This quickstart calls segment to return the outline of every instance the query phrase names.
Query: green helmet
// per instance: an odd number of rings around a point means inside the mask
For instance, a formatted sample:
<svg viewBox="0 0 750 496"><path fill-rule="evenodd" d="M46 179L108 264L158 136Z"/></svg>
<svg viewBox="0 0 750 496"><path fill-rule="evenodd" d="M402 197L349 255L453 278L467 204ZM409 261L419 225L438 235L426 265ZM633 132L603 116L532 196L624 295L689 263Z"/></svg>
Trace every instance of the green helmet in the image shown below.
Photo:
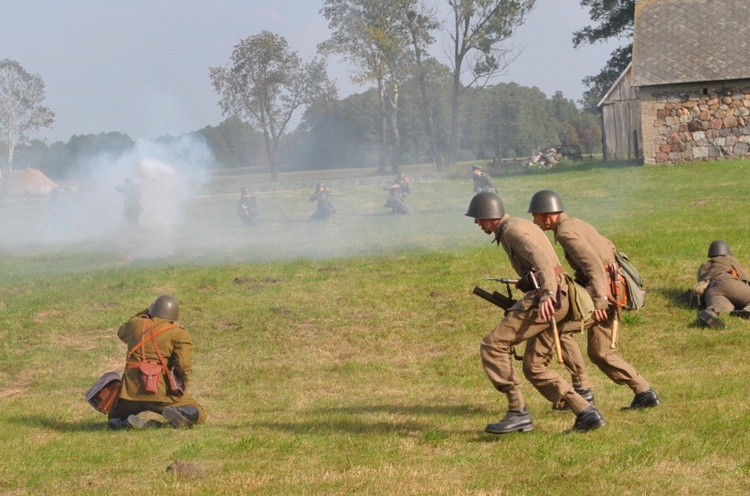
<svg viewBox="0 0 750 496"><path fill-rule="evenodd" d="M534 194L531 199L528 210L528 213L537 214L554 213L563 212L564 208L561 198L556 192L549 190L541 190Z"/></svg>
<svg viewBox="0 0 750 496"><path fill-rule="evenodd" d="M709 257L713 257L723 255L731 255L731 251L729 246L727 242L723 240L715 240L710 244L707 255Z"/></svg>
<svg viewBox="0 0 750 496"><path fill-rule="evenodd" d="M487 192L483 192L474 196L471 201L467 211L465 215L477 219L501 219L505 214L505 210L502 201L495 193Z"/></svg>
<svg viewBox="0 0 750 496"><path fill-rule="evenodd" d="M156 317L165 319L173 322L178 320L178 302L173 296L166 294L158 297L149 308L148 314L152 317Z"/></svg>

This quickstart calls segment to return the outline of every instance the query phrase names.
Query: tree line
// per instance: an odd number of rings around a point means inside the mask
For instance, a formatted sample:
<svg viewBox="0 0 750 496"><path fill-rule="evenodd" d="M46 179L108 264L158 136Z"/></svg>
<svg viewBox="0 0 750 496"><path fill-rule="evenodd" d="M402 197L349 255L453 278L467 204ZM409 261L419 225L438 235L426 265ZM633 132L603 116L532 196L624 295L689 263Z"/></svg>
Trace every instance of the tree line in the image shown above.
<svg viewBox="0 0 750 496"><path fill-rule="evenodd" d="M194 131L190 135L206 142L222 167L267 166L274 180L280 165L292 169L375 166L382 172L398 172L401 163L432 162L437 170L454 161L498 157L526 157L537 147L555 143L576 143L587 153L600 150L600 121L592 112L591 103L620 72L615 72L630 57L630 47L619 48L603 72L586 80L590 87L581 110L559 92L549 98L537 89L511 84L489 84L519 55L507 42L535 5L536 0L447 0L448 21L438 22L436 2L417 0L324 0L321 12L331 27L331 37L319 45L319 56L305 63L280 35L266 31L247 37L235 46L227 65L209 68L209 76L225 118L221 124ZM5 169L12 169L16 155L18 166L34 165L55 178L72 172L73 166L99 153L113 153L133 146L133 140L118 132L73 137L66 143L47 144L29 139L30 132L52 124L55 115L41 104L44 87L40 77L26 74L17 62L4 61L0 76L16 76L19 82L9 98L28 114L21 134L2 136L9 152ZM577 46L632 32L633 1L580 0L599 24L574 33L573 44ZM341 55L355 69L354 81L370 89L340 100L320 55ZM429 54L439 32L450 39L453 51L447 60L439 60ZM0 109L0 127L12 128L5 120L7 106ZM296 113L304 113L296 129L289 129ZM34 96L34 101L16 96L21 94ZM169 136L156 140L169 142Z"/></svg>

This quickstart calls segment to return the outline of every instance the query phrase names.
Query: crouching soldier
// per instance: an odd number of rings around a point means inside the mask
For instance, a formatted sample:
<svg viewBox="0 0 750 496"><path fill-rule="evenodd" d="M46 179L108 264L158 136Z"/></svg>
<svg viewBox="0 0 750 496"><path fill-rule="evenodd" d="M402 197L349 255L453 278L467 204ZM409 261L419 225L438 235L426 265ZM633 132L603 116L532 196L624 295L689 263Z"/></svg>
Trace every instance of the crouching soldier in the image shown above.
<svg viewBox="0 0 750 496"><path fill-rule="evenodd" d="M720 313L729 313L744 318L750 318L750 289L748 273L742 265L733 257L728 242L721 240L716 240L710 244L707 255L709 259L700 266L697 276L698 282L692 290L701 297L705 307L699 313L699 318L707 325L714 328L723 328L727 326L719 317Z"/></svg>
<svg viewBox="0 0 750 496"><path fill-rule="evenodd" d="M193 399L187 391L192 365L192 345L190 335L185 328L175 323L178 318L178 302L170 295L162 295L157 298L149 308L136 314L119 328L118 337L127 344L128 350L120 395L108 414L109 426L114 429L123 428L144 428L162 426L161 422L144 419L138 415L142 412L152 412L162 415L174 428L188 428L205 421L206 416L202 406Z"/></svg>

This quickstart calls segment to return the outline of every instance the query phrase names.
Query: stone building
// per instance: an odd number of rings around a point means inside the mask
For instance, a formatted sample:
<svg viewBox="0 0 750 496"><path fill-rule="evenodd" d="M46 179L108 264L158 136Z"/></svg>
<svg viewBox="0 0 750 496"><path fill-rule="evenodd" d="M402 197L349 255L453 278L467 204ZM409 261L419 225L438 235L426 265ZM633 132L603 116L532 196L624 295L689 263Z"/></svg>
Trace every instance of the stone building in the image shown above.
<svg viewBox="0 0 750 496"><path fill-rule="evenodd" d="M644 163L679 163L692 161L740 158L750 158L750 0L637 0L635 11L631 84L637 90L640 112L640 143L635 142Z"/></svg>

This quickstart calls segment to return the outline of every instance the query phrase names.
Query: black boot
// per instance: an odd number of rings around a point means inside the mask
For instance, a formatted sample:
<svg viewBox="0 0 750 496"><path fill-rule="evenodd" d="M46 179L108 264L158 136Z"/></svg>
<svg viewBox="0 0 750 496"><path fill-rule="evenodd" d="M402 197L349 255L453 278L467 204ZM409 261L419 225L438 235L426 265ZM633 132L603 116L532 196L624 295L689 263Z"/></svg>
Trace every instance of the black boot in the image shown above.
<svg viewBox="0 0 750 496"><path fill-rule="evenodd" d="M591 406L577 415L573 426L573 430L581 433L596 429L606 424L605 423L604 419L595 407Z"/></svg>
<svg viewBox="0 0 750 496"><path fill-rule="evenodd" d="M655 407L661 404L658 396L656 392L649 388L649 389L636 395L631 403L629 409L641 409Z"/></svg>
<svg viewBox="0 0 750 496"><path fill-rule="evenodd" d="M595 406L595 401L593 391L590 389L576 389L575 391L587 401L588 401L591 406ZM567 402L560 406L558 408L557 404L553 404L552 410L559 411L568 411L571 409Z"/></svg>
<svg viewBox="0 0 750 496"><path fill-rule="evenodd" d="M164 408L162 415L176 428L191 428L197 421L199 417L199 410L195 407L191 406L177 407L172 406Z"/></svg>
<svg viewBox="0 0 750 496"><path fill-rule="evenodd" d="M486 425L485 432L493 434L503 434L518 431L526 432L533 430L533 421L527 407L524 406L521 410L515 411L508 411L503 419L496 423Z"/></svg>
<svg viewBox="0 0 750 496"><path fill-rule="evenodd" d="M109 418L108 421L108 427L112 430L116 430L125 429L129 427L128 421L120 418Z"/></svg>
<svg viewBox="0 0 750 496"><path fill-rule="evenodd" d="M745 319L750 319L750 305L747 306L743 308L734 310L730 312L730 315Z"/></svg>
<svg viewBox="0 0 750 496"><path fill-rule="evenodd" d="M699 316L700 320L704 322L708 326L712 328L727 328L726 324L720 319L716 313L710 310L706 309L699 312Z"/></svg>

